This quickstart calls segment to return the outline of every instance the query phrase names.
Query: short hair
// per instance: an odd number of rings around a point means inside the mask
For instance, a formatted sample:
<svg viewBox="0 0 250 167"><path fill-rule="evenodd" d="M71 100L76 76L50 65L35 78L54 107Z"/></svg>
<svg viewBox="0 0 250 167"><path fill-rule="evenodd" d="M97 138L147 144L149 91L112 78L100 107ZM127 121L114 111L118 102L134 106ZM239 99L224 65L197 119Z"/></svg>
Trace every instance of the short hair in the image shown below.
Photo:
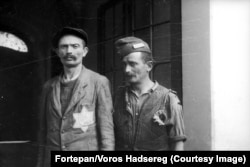
<svg viewBox="0 0 250 167"><path fill-rule="evenodd" d="M141 52L141 57L145 63L150 61L154 63L154 60L152 56L152 53L145 52Z"/></svg>

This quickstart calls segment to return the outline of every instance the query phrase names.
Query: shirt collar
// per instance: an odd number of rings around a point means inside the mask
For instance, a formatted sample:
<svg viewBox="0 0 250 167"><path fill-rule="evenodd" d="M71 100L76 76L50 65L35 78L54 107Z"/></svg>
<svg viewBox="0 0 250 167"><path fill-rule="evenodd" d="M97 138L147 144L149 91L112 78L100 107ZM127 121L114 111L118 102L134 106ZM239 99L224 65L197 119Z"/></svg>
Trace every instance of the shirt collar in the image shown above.
<svg viewBox="0 0 250 167"><path fill-rule="evenodd" d="M159 85L157 81L154 81L154 83L153 87L149 89L147 93L153 93ZM131 91L129 84L127 87L127 91L136 95L136 94L132 89Z"/></svg>
<svg viewBox="0 0 250 167"><path fill-rule="evenodd" d="M154 81L154 86L148 91L154 92L159 85L157 81Z"/></svg>
<svg viewBox="0 0 250 167"><path fill-rule="evenodd" d="M81 74L81 73L85 68L83 64L82 67L82 68L80 72L75 76L69 80L66 80L64 75L64 71L62 74L61 72L60 79L61 83L65 84L76 81Z"/></svg>

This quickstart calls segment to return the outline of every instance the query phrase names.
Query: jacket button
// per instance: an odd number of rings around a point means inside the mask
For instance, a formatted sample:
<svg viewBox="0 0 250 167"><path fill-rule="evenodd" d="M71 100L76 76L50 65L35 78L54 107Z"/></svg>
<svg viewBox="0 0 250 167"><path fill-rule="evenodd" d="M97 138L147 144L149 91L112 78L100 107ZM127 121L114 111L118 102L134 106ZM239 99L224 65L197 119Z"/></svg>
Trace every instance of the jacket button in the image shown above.
<svg viewBox="0 0 250 167"><path fill-rule="evenodd" d="M62 130L61 133L64 133L65 131L66 130Z"/></svg>
<svg viewBox="0 0 250 167"><path fill-rule="evenodd" d="M66 120L66 117L64 115L63 120Z"/></svg>
<svg viewBox="0 0 250 167"><path fill-rule="evenodd" d="M66 150L66 146L62 146L62 150Z"/></svg>

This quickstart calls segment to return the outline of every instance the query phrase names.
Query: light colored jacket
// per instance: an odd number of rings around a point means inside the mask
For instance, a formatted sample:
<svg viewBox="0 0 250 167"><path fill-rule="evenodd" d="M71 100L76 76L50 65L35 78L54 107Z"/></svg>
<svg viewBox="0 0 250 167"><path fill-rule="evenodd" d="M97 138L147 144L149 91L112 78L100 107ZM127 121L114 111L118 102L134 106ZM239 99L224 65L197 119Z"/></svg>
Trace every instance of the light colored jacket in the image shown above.
<svg viewBox="0 0 250 167"><path fill-rule="evenodd" d="M107 78L83 67L81 74L77 80L72 93L72 97L64 114L61 113L60 94L60 75L46 82L43 90L42 101L42 111L40 129L40 140L45 149L45 155L40 153L40 157L46 156L45 159L51 159L48 151L53 150L78 151L83 150L114 150L114 131L112 114L113 110L112 98L110 91L109 82Z"/></svg>

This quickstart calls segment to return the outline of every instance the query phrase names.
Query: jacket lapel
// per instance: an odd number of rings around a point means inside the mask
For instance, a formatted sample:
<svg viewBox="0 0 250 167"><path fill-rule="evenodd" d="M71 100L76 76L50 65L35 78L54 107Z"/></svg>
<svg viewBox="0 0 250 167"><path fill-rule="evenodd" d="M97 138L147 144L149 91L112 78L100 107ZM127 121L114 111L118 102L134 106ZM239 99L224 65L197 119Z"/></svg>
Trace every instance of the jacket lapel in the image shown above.
<svg viewBox="0 0 250 167"><path fill-rule="evenodd" d="M61 110L60 95L60 77L56 78L55 82L52 86L51 98L52 100L51 102L52 106L56 112L58 116L59 115L61 117L62 117Z"/></svg>
<svg viewBox="0 0 250 167"><path fill-rule="evenodd" d="M159 94L162 93L157 90L156 90L153 92L147 97L141 107L140 118L142 118L147 115L151 113L153 110L154 112L156 108L159 108L160 104L164 104L164 99L159 98Z"/></svg>
<svg viewBox="0 0 250 167"><path fill-rule="evenodd" d="M133 117L133 112L130 105L129 100L129 94L128 96L129 92L128 94L129 88L127 87L126 86L125 90L124 94L125 93L124 97L125 95L125 103L126 111L129 112Z"/></svg>

